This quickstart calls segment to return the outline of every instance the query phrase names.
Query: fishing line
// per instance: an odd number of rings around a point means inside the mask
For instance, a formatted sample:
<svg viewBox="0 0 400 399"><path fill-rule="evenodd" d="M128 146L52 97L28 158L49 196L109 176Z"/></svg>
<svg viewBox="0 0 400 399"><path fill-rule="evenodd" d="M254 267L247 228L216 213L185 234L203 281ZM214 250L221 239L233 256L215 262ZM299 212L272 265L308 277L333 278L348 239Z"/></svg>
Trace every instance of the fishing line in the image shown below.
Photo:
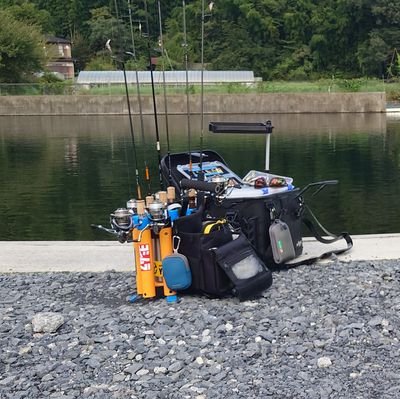
<svg viewBox="0 0 400 399"><path fill-rule="evenodd" d="M158 161L159 178L160 184L160 188L163 189L163 181L161 167L161 156L160 139L158 125L158 121L156 101L154 84L154 80L152 62L151 56L150 37L149 22L147 5L147 1L144 0L145 15L145 19L147 34L147 41L148 53L149 65L151 80L152 94L153 100L154 118L155 124L156 142L156 146Z"/></svg>
<svg viewBox="0 0 400 399"><path fill-rule="evenodd" d="M159 27L160 39L159 44L161 49L162 59L162 66L163 86L164 100L165 114L166 134L167 146L168 168L168 181L169 185L172 181L171 168L171 160L170 143L169 134L168 111L167 103L166 88L165 69L164 56L165 53L164 50L163 34L162 25L161 10L160 1L158 0L158 5Z"/></svg>
<svg viewBox="0 0 400 399"><path fill-rule="evenodd" d="M186 7L185 0L182 1L183 9L183 17L184 39L184 44L183 42L184 50L185 69L186 81L186 94L187 114L187 118L188 140L189 162L189 171L192 172L192 164L191 141L191 135L190 112L189 90L188 57L188 45L187 40L186 17Z"/></svg>
<svg viewBox="0 0 400 399"><path fill-rule="evenodd" d="M139 176L138 164L136 147L135 143L134 132L130 103L129 96L126 73L125 64L126 63L122 62L125 86L127 103L128 109L130 128L133 149L135 161L135 172L138 200L142 199L141 189L140 185Z"/></svg>
<svg viewBox="0 0 400 399"><path fill-rule="evenodd" d="M145 133L144 125L142 105L140 86L139 77L137 66L137 58L134 38L131 2L132 1L128 0L128 8L130 28L131 36L132 52L131 54L134 60L135 64L135 68L136 84L137 94L139 109L140 122L141 128L141 134L143 141L142 149L142 153L144 161L145 173L145 180L147 184L147 194L150 195L151 193L151 183L149 167L147 163L146 156L145 140L144 131ZM142 34L141 25L139 21L139 30L141 36Z"/></svg>
<svg viewBox="0 0 400 399"><path fill-rule="evenodd" d="M201 18L201 124L200 147L200 157L199 164L200 170L198 178L200 180L204 180L204 175L202 167L203 157L203 149L204 127L204 38L205 12L205 7L204 0L202 0L201 7L202 5ZM209 12L211 13L214 3L211 1L208 6ZM209 16L210 14L206 14Z"/></svg>
<svg viewBox="0 0 400 399"><path fill-rule="evenodd" d="M132 13L131 4L131 0L128 0L128 8L129 18L130 28L131 38L132 50L132 54L131 54L134 60L135 68L136 85L138 102L141 130L141 134L143 138L144 136L144 128L143 115L142 106L141 95L139 79L138 72L137 64L137 60L135 44L133 29Z"/></svg>
<svg viewBox="0 0 400 399"><path fill-rule="evenodd" d="M199 164L200 170L198 176L198 180L204 180L204 176L202 167L203 157L203 149L204 127L204 23L205 19L204 0L202 0L201 5L202 9L201 14L201 123L200 146L200 155Z"/></svg>
<svg viewBox="0 0 400 399"><path fill-rule="evenodd" d="M131 182L130 167L130 163L128 155L126 136L124 135L123 134L123 139L124 151L126 167L127 180L128 196L130 196L131 192ZM114 0L114 6L116 18L116 29L114 29L114 24L111 25L111 36L114 40L115 38L120 36L119 19L119 10L118 5L116 0ZM107 41L105 48L110 52L111 56L111 58L115 60L115 56L112 56L112 51L110 45L110 41Z"/></svg>
<svg viewBox="0 0 400 399"><path fill-rule="evenodd" d="M140 185L137 152L136 147L134 131L130 101L129 94L127 79L125 64L124 59L123 61L123 54L121 58L115 57L117 56L112 56L115 60L121 64L123 73L125 90L128 111L130 131L131 138L135 165L135 173L136 187L137 195L138 199L142 199L141 189ZM120 31L119 14L118 9L117 0L114 1L117 20L117 30ZM110 38L106 43L106 47L108 51L112 54L112 49L110 43ZM129 176L129 164L128 166L128 178Z"/></svg>

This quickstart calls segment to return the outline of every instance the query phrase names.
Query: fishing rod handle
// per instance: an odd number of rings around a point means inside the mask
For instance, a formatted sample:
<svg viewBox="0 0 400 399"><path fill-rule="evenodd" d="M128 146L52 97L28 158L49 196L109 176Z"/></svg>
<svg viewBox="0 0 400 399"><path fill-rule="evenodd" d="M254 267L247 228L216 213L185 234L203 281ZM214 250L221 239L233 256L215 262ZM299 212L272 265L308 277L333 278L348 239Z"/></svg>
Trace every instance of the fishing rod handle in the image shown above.
<svg viewBox="0 0 400 399"><path fill-rule="evenodd" d="M186 189L196 189L196 190L219 194L221 191L221 185L217 183L201 181L189 179L182 179L180 183L181 187L181 188Z"/></svg>

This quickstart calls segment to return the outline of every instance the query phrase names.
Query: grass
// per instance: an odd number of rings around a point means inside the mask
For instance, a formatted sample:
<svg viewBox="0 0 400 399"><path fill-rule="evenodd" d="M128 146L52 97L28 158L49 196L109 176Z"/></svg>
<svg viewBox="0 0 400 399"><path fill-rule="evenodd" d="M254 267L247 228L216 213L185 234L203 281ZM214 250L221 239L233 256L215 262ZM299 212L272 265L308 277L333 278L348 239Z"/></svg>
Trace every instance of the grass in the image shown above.
<svg viewBox="0 0 400 399"><path fill-rule="evenodd" d="M266 81L248 84L237 83L204 85L204 92L221 94L226 93L313 93L340 92L386 92L387 101L400 101L400 80L387 81L376 79L360 78L358 79L322 79L315 81L306 81L302 82L288 81ZM69 82L63 82L63 84L57 83L53 89L51 84L43 85L0 85L0 95L37 95L66 94L115 95L125 95L125 88L123 84L117 85L107 85L79 86ZM184 84L168 85L166 88L167 94L186 94L186 88ZM201 94L201 85L190 85L189 90L189 94ZM141 85L140 89L142 95L151 95L152 93L150 85ZM164 90L162 84L156 83L155 90L157 95L162 95ZM136 93L136 85L129 85L130 94Z"/></svg>
<svg viewBox="0 0 400 399"><path fill-rule="evenodd" d="M375 79L322 79L317 81L296 82L286 81L269 81L250 84L233 83L227 84L204 85L204 92L221 94L226 93L304 93L349 92L386 92L388 101L400 101L400 81L391 82ZM120 95L125 93L125 89L123 85L111 86L99 86L78 90L81 94L104 95ZM166 89L168 94L182 94L186 93L185 85L169 85ZM200 85L190 85L189 90L189 94L200 94L201 90ZM141 85L140 91L145 95L151 95L151 87L148 85ZM155 87L156 94L163 94L163 86L158 84ZM136 93L136 86L132 85L129 88L131 93Z"/></svg>

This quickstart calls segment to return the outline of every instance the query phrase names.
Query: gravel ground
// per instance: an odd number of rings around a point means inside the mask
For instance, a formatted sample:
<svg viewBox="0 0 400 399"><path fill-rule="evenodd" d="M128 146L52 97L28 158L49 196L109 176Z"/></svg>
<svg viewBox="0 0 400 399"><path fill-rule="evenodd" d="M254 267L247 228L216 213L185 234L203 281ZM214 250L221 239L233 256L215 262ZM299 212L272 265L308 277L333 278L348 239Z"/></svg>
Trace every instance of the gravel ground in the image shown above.
<svg viewBox="0 0 400 399"><path fill-rule="evenodd" d="M274 283L261 299L239 303L235 298L217 299L189 296L183 297L178 304L167 304L163 298L132 304L126 301L134 286L134 275L125 273L73 273L0 274L0 398L7 398L193 398L347 398L400 398L400 299L399 292L400 266L398 261L361 262L343 263L336 260L332 263L301 267L287 272L274 273ZM33 316L41 312L53 312L64 317L64 322L55 333L34 333L32 323Z"/></svg>

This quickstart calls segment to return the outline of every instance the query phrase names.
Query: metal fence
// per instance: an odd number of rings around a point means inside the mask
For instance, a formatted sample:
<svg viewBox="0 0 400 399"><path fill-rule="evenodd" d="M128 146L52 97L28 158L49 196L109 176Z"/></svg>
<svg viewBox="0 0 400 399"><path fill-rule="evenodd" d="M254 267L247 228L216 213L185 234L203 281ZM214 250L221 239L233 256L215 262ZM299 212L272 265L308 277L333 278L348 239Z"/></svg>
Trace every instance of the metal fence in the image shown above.
<svg viewBox="0 0 400 399"><path fill-rule="evenodd" d="M28 96L33 95L69 95L74 93L75 89L75 84L67 84L63 82L61 83L36 84L18 83L6 84L4 83L0 84L0 95L4 96L11 95L9 96L24 95Z"/></svg>
<svg viewBox="0 0 400 399"><path fill-rule="evenodd" d="M87 94L94 95L125 95L125 88L124 84L108 83L109 84L100 83L82 84L61 82L63 83L35 84L0 84L0 96L15 96L22 95L26 96L43 95L83 95ZM254 92L259 83L239 82L232 83L222 83L204 84L204 91L209 92ZM168 94L180 94L184 93L188 90L190 94L200 93L201 87L199 84L190 84L187 89L185 84L180 83L170 84L164 86L167 93ZM129 91L132 95L136 93L138 89L145 95L151 94L152 90L151 84L145 83L138 84L130 83L128 86ZM160 94L164 92L164 87L163 82L154 82L156 94Z"/></svg>
<svg viewBox="0 0 400 399"><path fill-rule="evenodd" d="M267 93L302 92L386 92L390 99L399 99L400 87L400 82L386 82L382 80L357 79L349 80L342 79L328 80L322 80L314 82L300 82L266 81L255 78L253 82L246 81L226 82L204 82L203 88L205 93ZM17 96L22 95L26 96L45 95L101 95L106 96L125 95L125 88L124 83L79 83L75 80L50 83L40 83L0 84L0 96ZM165 88L167 94L185 94L187 90L191 94L199 94L201 90L201 84L194 82L190 83L188 87L182 82L170 82L164 86L163 82L155 81L154 85L156 94L162 94ZM152 91L151 84L142 82L138 85L134 82L128 82L128 89L131 96L135 95L138 89L145 95L151 95Z"/></svg>

